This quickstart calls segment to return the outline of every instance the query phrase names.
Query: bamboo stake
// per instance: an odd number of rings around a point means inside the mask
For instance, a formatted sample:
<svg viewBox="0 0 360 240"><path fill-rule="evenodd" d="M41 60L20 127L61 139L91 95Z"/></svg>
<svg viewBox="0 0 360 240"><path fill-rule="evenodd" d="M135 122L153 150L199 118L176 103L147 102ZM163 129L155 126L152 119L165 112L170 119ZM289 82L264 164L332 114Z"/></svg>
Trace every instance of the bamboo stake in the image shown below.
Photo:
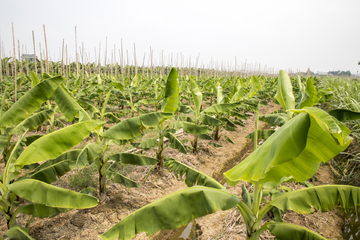
<svg viewBox="0 0 360 240"><path fill-rule="evenodd" d="M99 47L98 62L98 74L101 75L101 67L100 56L101 42L99 43Z"/></svg>
<svg viewBox="0 0 360 240"><path fill-rule="evenodd" d="M66 71L65 76L66 74L66 79L68 79L69 75L69 65L68 56L68 52L67 45L65 46L66 52Z"/></svg>
<svg viewBox="0 0 360 240"><path fill-rule="evenodd" d="M79 77L79 71L78 60L77 45L77 28L75 25L75 49L76 65L76 73L77 75L76 74L77 78L76 76L77 80Z"/></svg>
<svg viewBox="0 0 360 240"><path fill-rule="evenodd" d="M135 72L135 82L137 86L137 66L136 55L136 51L135 42L134 44L134 58Z"/></svg>
<svg viewBox="0 0 360 240"><path fill-rule="evenodd" d="M144 76L144 72L145 68L144 70L145 65L144 67L145 60L146 52L144 54L142 66L142 77L141 75L142 79Z"/></svg>
<svg viewBox="0 0 360 240"><path fill-rule="evenodd" d="M107 63L107 42L108 38L106 36L106 43L105 50L105 54L104 69L104 74L103 72L104 76L104 84L105 82L106 73Z"/></svg>
<svg viewBox="0 0 360 240"><path fill-rule="evenodd" d="M122 37L121 39L121 58L120 56L121 60L121 69L122 81L123 86L124 84L124 66L123 51L123 46Z"/></svg>
<svg viewBox="0 0 360 240"><path fill-rule="evenodd" d="M12 22L12 27L13 43L13 57L14 55L13 61L14 69L14 73L15 79L14 77L15 85L15 103L17 100L17 85L16 70L16 59L15 44L14 29L13 24Z"/></svg>
<svg viewBox="0 0 360 240"><path fill-rule="evenodd" d="M150 52L151 66L151 72L149 73L151 73L150 77L152 80L153 74L153 55L151 47L150 48Z"/></svg>
<svg viewBox="0 0 360 240"><path fill-rule="evenodd" d="M18 39L18 52L19 66L19 73L20 77L22 75L22 71L23 67L21 57L20 45L20 41Z"/></svg>
<svg viewBox="0 0 360 240"><path fill-rule="evenodd" d="M114 54L115 68L115 78L117 82L118 79L118 64L116 60L116 46L114 43Z"/></svg>
<svg viewBox="0 0 360 240"><path fill-rule="evenodd" d="M34 31L32 31L33 41L34 55L34 59L35 73L38 74L37 69L37 62L36 53L35 42Z"/></svg>
<svg viewBox="0 0 360 240"><path fill-rule="evenodd" d="M61 60L61 75L65 75L64 68L64 38L63 41L62 47Z"/></svg>
<svg viewBox="0 0 360 240"><path fill-rule="evenodd" d="M43 75L44 71L42 58L41 43L39 42L40 55L40 59L41 71L41 75Z"/></svg>
<svg viewBox="0 0 360 240"><path fill-rule="evenodd" d="M45 26L43 23L44 37L45 41L46 55L46 73L49 74L49 68L48 53L47 42L46 35Z"/></svg>

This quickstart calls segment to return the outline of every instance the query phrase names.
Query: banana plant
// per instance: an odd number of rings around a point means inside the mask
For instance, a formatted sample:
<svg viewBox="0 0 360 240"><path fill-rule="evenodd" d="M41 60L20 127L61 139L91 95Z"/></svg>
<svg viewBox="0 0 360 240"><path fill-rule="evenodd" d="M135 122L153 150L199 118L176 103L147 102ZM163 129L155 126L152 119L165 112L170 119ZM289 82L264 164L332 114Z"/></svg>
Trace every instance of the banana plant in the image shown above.
<svg viewBox="0 0 360 240"><path fill-rule="evenodd" d="M155 159L159 167L163 168L165 159L163 155L164 150L169 146L173 148L177 149L181 152L186 154L187 152L183 144L173 133L177 132L173 129L171 124L167 124L167 121L174 117L174 113L179 109L179 93L178 78L176 69L173 67L167 79L164 97L160 112L146 114L138 117L128 119L127 125L121 123L111 128L102 134L103 137L116 140L129 139L141 135L141 131L146 128L153 127L157 129L159 138L157 139L151 138L136 145L136 147L145 149L154 148L156 155ZM124 156L134 159L138 159L138 155L134 154L129 154ZM170 144L166 144L165 138L169 140ZM126 126L128 130L124 130Z"/></svg>
<svg viewBox="0 0 360 240"><path fill-rule="evenodd" d="M360 188L351 186L329 185L310 187L294 191L275 193L271 200L260 209L260 203L263 198L264 188L270 186L277 186L290 178L303 183L317 172L321 162L325 163L346 148L352 140L349 129L336 119L320 109L308 107L292 112L298 114L286 123L261 146L240 163L223 174L229 186L234 186L240 182L249 182L253 185L252 200L244 190L242 196L232 195L219 184L213 182L209 188L209 181L204 181L205 177L194 177L196 173L188 174L194 179L198 179L197 183L204 186L195 186L176 192L158 200L132 213L99 237L103 239L130 239L140 232L145 232L149 235L158 231L166 229L175 229L184 225L194 219L214 212L218 210L224 210L237 207L243 217L246 227L247 239L258 239L263 231L268 230L279 239L326 239L318 234L306 228L287 223L270 221L261 226L260 224L267 212L276 207L282 211L291 210L301 214L311 214L315 210L328 211L340 206L347 211L351 208L360 206ZM180 175L185 173L183 167Z"/></svg>
<svg viewBox="0 0 360 240"><path fill-rule="evenodd" d="M3 173L0 177L0 212L5 216L9 230L16 225L16 217L18 213L22 213L33 216L30 221L35 217L50 217L74 208L79 209L90 208L97 205L98 199L86 194L79 193L51 185L51 183L55 181L69 170L70 161L66 157L70 152L65 152L78 144L93 131L97 128L101 126L104 122L94 121L84 121L43 136L32 142L31 137L25 137L27 130L21 136L14 146L11 151ZM33 171L20 178L19 175L24 166L34 164L44 162ZM25 204L19 205L21 199L25 199L31 202ZM23 145L28 145L24 150Z"/></svg>

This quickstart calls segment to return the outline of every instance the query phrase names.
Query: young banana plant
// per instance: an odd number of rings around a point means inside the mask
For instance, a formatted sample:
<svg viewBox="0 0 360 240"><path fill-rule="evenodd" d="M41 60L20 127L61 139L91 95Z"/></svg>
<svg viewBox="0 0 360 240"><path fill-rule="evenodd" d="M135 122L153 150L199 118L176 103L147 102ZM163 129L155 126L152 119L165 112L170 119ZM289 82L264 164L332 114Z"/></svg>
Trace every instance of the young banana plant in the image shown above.
<svg viewBox="0 0 360 240"><path fill-rule="evenodd" d="M261 226L260 224L267 212L275 207L282 211L290 210L303 214L309 214L316 210L327 211L342 206L347 212L349 208L360 206L360 188L351 186L329 185L310 187L294 191L274 193L271 201L263 205L262 201L265 187L276 186L291 178L299 182L304 182L316 173L321 162L326 162L346 148L353 139L349 137L350 131L343 124L320 109L306 107L300 110L294 110L298 114L289 121L243 161L228 171L224 175L229 185L234 186L240 182L250 182L253 186L253 200L247 191L243 191L243 197L230 194L223 186L207 176L191 169L178 165L180 177L186 174L186 183L191 186L196 184L204 186L195 186L176 192L154 202L132 213L99 237L103 239L128 239L134 237L137 233L145 232L149 235L158 231L166 229L175 229L188 223L193 219L212 213L218 210L225 210L235 207L239 209L246 226L247 239L258 239L263 231L268 230L279 239L326 239L318 234L304 227L286 223L270 221Z"/></svg>

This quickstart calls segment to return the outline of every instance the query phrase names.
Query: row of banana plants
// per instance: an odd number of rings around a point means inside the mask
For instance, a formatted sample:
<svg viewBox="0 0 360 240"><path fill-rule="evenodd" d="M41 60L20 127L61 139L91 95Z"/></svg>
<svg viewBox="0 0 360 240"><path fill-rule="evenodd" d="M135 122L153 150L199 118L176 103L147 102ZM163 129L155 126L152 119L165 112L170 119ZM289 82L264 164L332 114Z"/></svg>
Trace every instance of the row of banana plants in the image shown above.
<svg viewBox="0 0 360 240"><path fill-rule="evenodd" d="M218 130L219 126L236 128L235 124L229 120L229 116L246 117L241 111L241 107L249 109L254 104L250 99L258 89L251 88L249 93L244 95L244 88L235 89L231 102L225 103L222 90L219 82L216 88L210 84L217 92L217 103L200 112L202 98L202 94L195 80L190 78L188 87L185 79L180 87L190 90L192 104L184 105L180 103L180 89L176 71L174 68L165 82L164 90L154 92L163 99L158 111L147 113L141 110L136 103L152 102L156 104L152 97L139 99L136 86L124 87L121 83L114 81L108 83L99 77L87 81L86 87L80 90L80 78L73 82L60 77L54 77L44 74L41 79L35 74L31 74L18 83L24 90L24 94L6 109L6 101L11 102L14 85L9 81L4 81L4 93L2 99L0 124L1 134L1 151L5 167L1 177L1 213L5 216L9 230L6 235L12 238L30 237L26 228L35 217L50 217L74 208L79 209L97 206L98 199L87 194L92 189L84 189L82 194L50 185L70 170L92 164L96 164L99 175L99 196L106 192L106 177L130 187L138 187L137 183L114 171L116 164L120 163L140 165L158 165L160 169L165 165L179 174L186 172L197 179L204 176L199 172L184 165L180 162L163 156L164 149L169 146L177 149L186 154L186 146L173 134L178 128L195 135L193 150L197 150L196 139L210 132L212 127ZM157 129L160 139L149 139L134 145L145 149L156 148L156 156L152 158L134 154L122 153L107 155L107 150L110 146L123 144L129 141L138 140L148 128ZM132 117L121 121L108 107L112 103L121 102L120 108L128 103ZM170 121L180 111L195 112L196 119L183 121ZM32 216L25 228L16 224L16 216L20 213ZM27 133L41 127L45 123L50 126L46 135L32 135ZM90 135L95 138L95 142L87 144L83 149L71 149ZM149 80L139 89L147 89L156 80ZM116 124L110 128L105 127L106 122ZM24 199L29 200L30 204L20 204ZM12 141L13 136L21 136L17 141ZM93 104L85 96L96 99ZM168 143L163 142L165 136L169 139ZM254 77L251 81L260 81ZM97 92L92 96L91 91ZM55 132L55 127L60 129ZM137 101L135 104L134 95Z"/></svg>
<svg viewBox="0 0 360 240"><path fill-rule="evenodd" d="M5 168L1 180L1 212L5 215L9 229L8 236L13 237L20 234L28 235L25 229L15 224L16 214L21 213L32 215L29 224L34 217L49 217L73 208L86 208L95 206L98 200L86 194L93 190L85 188L84 193L77 193L50 185L69 170L76 168L82 168L90 164L96 164L99 175L99 196L106 192L106 177L130 187L138 187L137 183L116 172L114 167L120 163L140 165L154 165L161 169L165 166L180 176L186 175L187 186L200 185L217 188L223 188L216 181L202 173L183 164L179 161L163 156L165 148L169 146L185 154L190 149L195 152L198 150L198 138L219 140L221 128L232 131L236 130L236 125L244 126L241 120L247 117L246 111L257 111L259 104L266 104L266 100L272 99L277 81L278 89L277 96L282 96L285 103L289 102L282 92L287 83L283 81L254 76L248 79L235 78L231 79L196 79L192 77L179 80L174 68L166 80L160 78L145 80L141 83L127 79L125 84L97 76L91 79L72 78L66 80L60 77L52 77L46 74L41 77L33 73L18 82L25 92L16 103L10 103L14 87L11 81L5 81L1 109L5 111L8 100L9 108L0 118L1 138L1 147ZM113 145L125 144L130 141L136 147L146 149L154 148L157 154L153 158L141 155L125 153L107 154L108 149ZM194 136L190 146L186 146L183 140L179 140L174 133L180 128ZM87 144L83 149L70 150L90 134L95 138L95 143ZM313 102L310 88L311 84L307 82L308 87L300 91L302 102ZM47 135L42 136L25 134L42 126L45 122L49 126ZM155 129L158 133L158 139L149 139L141 142L141 137L149 129ZM153 105L155 110L151 112L140 106L148 104ZM18 205L22 198L31 201L31 205ZM21 135L20 140L11 143L12 135ZM120 121L120 118L130 114L131 118ZM202 109L206 101L210 102L210 107ZM20 174L24 168L29 169L25 175ZM193 117L184 117L183 113L190 113ZM66 122L78 123L65 127ZM60 193L64 198L53 199ZM108 123L117 123L108 129ZM277 97L278 102L282 103L282 97ZM68 202L73 198L79 201ZM301 109L310 104L303 104ZM231 138L224 137L231 143ZM164 137L170 140L165 143ZM61 129L54 132L55 127ZM280 72L280 79L284 78ZM213 131L213 136L208 135Z"/></svg>
<svg viewBox="0 0 360 240"><path fill-rule="evenodd" d="M243 187L242 196L233 195L221 184L214 179L198 171L196 179L193 174L183 171L179 171L180 176L184 177L189 188L176 192L158 200L134 212L116 224L105 233L99 236L102 239L129 239L144 231L149 235L164 229L175 229L188 223L193 219L207 215L219 210L227 210L234 207L238 208L246 225L247 239L257 239L267 229L279 239L326 239L320 235L304 227L286 223L280 220L260 224L266 214L270 211L274 211L280 214L287 210L291 210L301 214L308 214L317 211L328 211L340 206L347 211L351 208L357 208L360 203L360 188L350 186L332 185L310 187L294 191L281 191L280 183L291 181L305 182L315 174L321 163L325 163L342 151L351 143L350 130L341 122L349 119L353 115L350 110L338 109L327 112L313 106L319 99L311 79L307 81L306 86L299 80L299 95L295 101L291 81L285 72L281 70L279 78L276 99L286 111L280 116L271 116L284 122L280 129L269 136L265 142L243 161L225 173L224 176L230 186L234 186L240 183L248 182L253 185L253 192L249 193L247 189ZM264 197L270 196L270 201ZM168 168L174 167L170 163Z"/></svg>

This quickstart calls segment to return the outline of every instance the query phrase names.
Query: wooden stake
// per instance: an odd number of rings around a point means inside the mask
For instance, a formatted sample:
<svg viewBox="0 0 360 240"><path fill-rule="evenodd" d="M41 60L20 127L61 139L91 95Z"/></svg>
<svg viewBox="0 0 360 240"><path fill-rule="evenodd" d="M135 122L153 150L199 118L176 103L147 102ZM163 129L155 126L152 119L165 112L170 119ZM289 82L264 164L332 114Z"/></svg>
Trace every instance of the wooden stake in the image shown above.
<svg viewBox="0 0 360 240"><path fill-rule="evenodd" d="M106 36L106 43L105 50L105 54L104 69L104 74L103 72L104 76L104 84L105 82L106 73L107 65L107 39L108 39Z"/></svg>
<svg viewBox="0 0 360 240"><path fill-rule="evenodd" d="M142 76L140 77L144 78L144 72L145 68L144 70L145 66L144 65L145 61L146 51L144 54L142 66Z"/></svg>
<svg viewBox="0 0 360 240"><path fill-rule="evenodd" d="M121 57L120 55L121 63L121 69L122 83L124 86L124 66L123 51L123 46L122 37L121 40Z"/></svg>
<svg viewBox="0 0 360 240"><path fill-rule="evenodd" d="M22 67L23 69L21 57L20 54L21 56L20 46L20 42L18 39L18 51L19 65L19 73L21 77L22 73Z"/></svg>
<svg viewBox="0 0 360 240"><path fill-rule="evenodd" d="M14 71L15 91L15 103L17 100L17 86L16 71L17 73L16 68L16 59L15 44L14 29L13 24L12 22L12 27L13 43L13 59Z"/></svg>
<svg viewBox="0 0 360 240"><path fill-rule="evenodd" d="M41 43L39 42L40 56L40 61L41 71L41 75L43 75L44 71L42 57Z"/></svg>
<svg viewBox="0 0 360 240"><path fill-rule="evenodd" d="M100 56L101 42L99 43L99 47L98 62L98 74L101 75L101 67Z"/></svg>
<svg viewBox="0 0 360 240"><path fill-rule="evenodd" d="M49 68L48 53L47 42L46 35L45 26L43 23L44 37L45 41L46 55L46 73L49 74Z"/></svg>
<svg viewBox="0 0 360 240"><path fill-rule="evenodd" d="M34 59L35 73L38 74L37 69L37 62L36 53L35 42L34 31L32 31L33 41L34 55Z"/></svg>
<svg viewBox="0 0 360 240"><path fill-rule="evenodd" d="M78 60L77 45L77 28L75 25L75 49L76 65L76 75L78 80L79 77L79 71Z"/></svg>
<svg viewBox="0 0 360 240"><path fill-rule="evenodd" d="M152 79L153 75L153 53L151 47L150 48L150 52L151 66L150 78Z"/></svg>
<svg viewBox="0 0 360 240"><path fill-rule="evenodd" d="M61 75L65 75L64 68L64 38L63 40L62 48L61 59L61 66L62 64L61 69Z"/></svg>
<svg viewBox="0 0 360 240"><path fill-rule="evenodd" d="M136 55L136 51L135 42L134 44L134 58L135 72L135 82L137 86L137 66Z"/></svg>
<svg viewBox="0 0 360 240"><path fill-rule="evenodd" d="M118 64L116 60L116 46L114 43L114 54L115 68L115 78L117 82L118 79Z"/></svg>

